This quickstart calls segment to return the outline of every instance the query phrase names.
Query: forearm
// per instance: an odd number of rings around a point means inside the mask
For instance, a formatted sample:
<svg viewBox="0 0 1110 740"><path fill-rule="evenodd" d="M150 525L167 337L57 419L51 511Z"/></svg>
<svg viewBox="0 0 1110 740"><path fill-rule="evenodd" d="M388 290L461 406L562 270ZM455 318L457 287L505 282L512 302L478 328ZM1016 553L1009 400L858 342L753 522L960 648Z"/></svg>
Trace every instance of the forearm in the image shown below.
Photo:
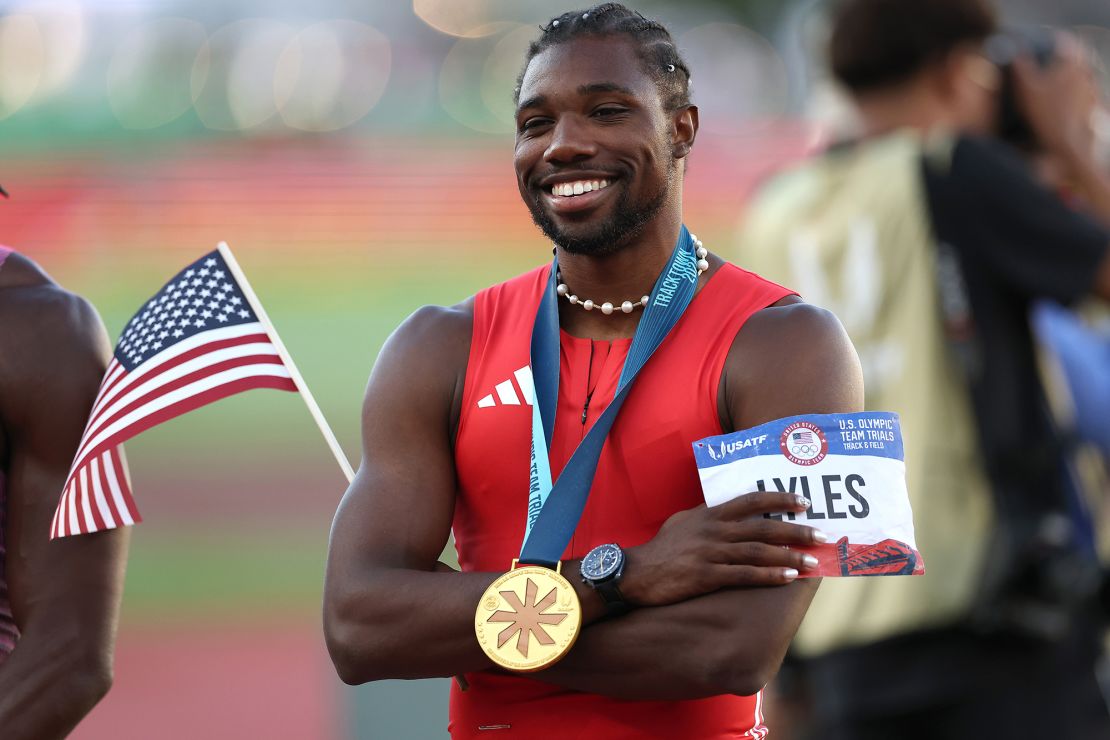
<svg viewBox="0 0 1110 740"><path fill-rule="evenodd" d="M376 569L365 574L359 583L335 588L328 596L325 614L325 631L330 651L340 676L345 682L354 684L386 678L406 679L450 676L493 667L492 663L481 649L475 636L474 615L483 593L501 573L460 573L438 562L433 572L408 569ZM585 626L603 616L605 607L599 596L582 582L578 574L580 560L563 563L562 573L574 587L579 597Z"/></svg>
<svg viewBox="0 0 1110 740"><path fill-rule="evenodd" d="M76 645L57 639L35 640L34 635L24 635L6 661L0 665L0 726L4 740L50 740L66 737L108 691L112 682L110 658L90 654Z"/></svg>
<svg viewBox="0 0 1110 740"><path fill-rule="evenodd" d="M774 674L817 586L817 578L787 586L723 591L664 607L638 609L618 619L597 623L584 630L568 655L553 667L535 675L538 679L569 688L633 700L677 700L702 698L726 693L755 694Z"/></svg>
<svg viewBox="0 0 1110 740"><path fill-rule="evenodd" d="M428 572L403 569L379 569L367 573L357 581L329 590L325 611L325 632L329 649L340 677L347 683L356 684L387 678L411 679L454 675L486 668L492 665L479 646L474 634L474 612L482 594L498 574L489 573Z"/></svg>

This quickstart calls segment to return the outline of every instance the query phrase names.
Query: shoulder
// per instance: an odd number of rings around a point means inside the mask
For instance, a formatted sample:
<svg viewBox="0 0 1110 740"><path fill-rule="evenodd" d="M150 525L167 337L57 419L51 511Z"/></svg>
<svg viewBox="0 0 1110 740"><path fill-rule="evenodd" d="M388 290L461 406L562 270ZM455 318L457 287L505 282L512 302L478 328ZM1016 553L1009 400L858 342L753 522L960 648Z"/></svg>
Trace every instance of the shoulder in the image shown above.
<svg viewBox="0 0 1110 740"><path fill-rule="evenodd" d="M474 297L450 307L429 305L420 308L403 321L385 342L374 364L368 396L373 388L384 383L391 387L411 389L417 392L443 386L453 387L460 374L464 375L469 354L474 311Z"/></svg>
<svg viewBox="0 0 1110 740"><path fill-rule="evenodd" d="M61 287L28 258L12 254L5 263L0 284L0 405L9 415L24 407L32 412L46 402L58 410L83 403L94 394L103 376L111 350L106 331L94 307L82 297Z"/></svg>
<svg viewBox="0 0 1110 740"><path fill-rule="evenodd" d="M98 313L86 299L58 285L36 264L26 257L13 252L6 260L0 275L0 354L34 355L43 353L62 358L85 352L102 358L108 352L107 337Z"/></svg>
<svg viewBox="0 0 1110 740"><path fill-rule="evenodd" d="M831 311L803 302L795 296L788 296L775 304L754 313L737 334L726 361L724 376L729 394L725 400L734 428L743 428L790 415L808 413L831 413L861 409L863 400L862 370L853 345L839 320Z"/></svg>
<svg viewBox="0 0 1110 740"><path fill-rule="evenodd" d="M796 296L787 296L773 305L754 313L738 333L733 346L762 355L787 356L803 359L813 359L827 356L830 351L840 352L853 347L839 319L830 311L805 302Z"/></svg>
<svg viewBox="0 0 1110 740"><path fill-rule="evenodd" d="M925 174L927 178L935 181L956 181L964 185L991 187L1011 181L1033 181L1033 174L1026 161L1018 151L1008 144L995 138L970 135L953 136L941 134L928 138L924 147Z"/></svg>
<svg viewBox="0 0 1110 740"><path fill-rule="evenodd" d="M396 329L383 346L374 364L366 390L362 410L364 445L380 436L374 431L381 418L393 418L395 424L418 422L434 426L441 421L452 431L457 427L470 350L474 311L474 297L453 306L424 306L413 313Z"/></svg>
<svg viewBox="0 0 1110 740"><path fill-rule="evenodd" d="M461 343L468 345L473 324L475 298L471 297L460 303L452 306L427 305L418 309L402 322L387 341L384 351L388 348L397 351L422 351L437 354Z"/></svg>
<svg viewBox="0 0 1110 740"><path fill-rule="evenodd" d="M758 273L727 261L722 261L720 268L713 274L713 279L720 282L731 291L741 291L754 294L757 301L766 295L769 299L762 305L765 307L780 300L794 291Z"/></svg>

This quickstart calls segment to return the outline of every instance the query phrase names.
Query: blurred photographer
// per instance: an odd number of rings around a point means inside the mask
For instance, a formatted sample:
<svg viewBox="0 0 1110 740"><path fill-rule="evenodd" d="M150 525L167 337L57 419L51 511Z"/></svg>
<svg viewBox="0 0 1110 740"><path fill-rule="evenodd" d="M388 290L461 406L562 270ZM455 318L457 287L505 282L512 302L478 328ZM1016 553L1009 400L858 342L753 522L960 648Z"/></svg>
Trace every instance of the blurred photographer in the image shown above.
<svg viewBox="0 0 1110 740"><path fill-rule="evenodd" d="M834 7L830 67L858 107L862 135L769 182L748 207L738 247L750 268L797 287L807 300L836 311L851 335L864 365L867 407L899 411L906 441L907 478L927 574L921 579L840 579L820 591L794 643L812 686L815 735L823 738L1110 737L1110 715L1096 678L1102 628L1097 596L1100 575L1088 507L1069 468L1069 451L1048 410L1028 318L1034 301L1047 297L1065 305L1087 296L1110 297L1110 181L1090 157L1090 73L1079 45L1068 36L999 36L993 11L984 0L847 0ZM1082 206L1075 208L1043 184L1017 143L1050 156L1062 177L1083 193ZM1018 142L1009 132L1015 116L1029 136Z"/></svg>

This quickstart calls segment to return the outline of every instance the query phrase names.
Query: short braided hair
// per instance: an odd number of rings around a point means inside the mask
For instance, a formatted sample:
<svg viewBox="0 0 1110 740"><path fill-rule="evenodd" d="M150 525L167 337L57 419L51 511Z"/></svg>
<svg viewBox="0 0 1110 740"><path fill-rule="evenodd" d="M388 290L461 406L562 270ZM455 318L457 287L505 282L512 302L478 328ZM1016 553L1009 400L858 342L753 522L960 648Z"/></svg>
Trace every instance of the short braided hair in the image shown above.
<svg viewBox="0 0 1110 740"><path fill-rule="evenodd" d="M667 28L657 21L651 20L619 3L603 3L587 9L568 12L553 19L545 26L541 26L541 36L530 44L514 93L514 103L519 101L519 95L525 72L535 56L554 45L587 37L625 36L635 42L636 52L645 70L656 84L664 109L671 112L690 104L689 87L690 71Z"/></svg>

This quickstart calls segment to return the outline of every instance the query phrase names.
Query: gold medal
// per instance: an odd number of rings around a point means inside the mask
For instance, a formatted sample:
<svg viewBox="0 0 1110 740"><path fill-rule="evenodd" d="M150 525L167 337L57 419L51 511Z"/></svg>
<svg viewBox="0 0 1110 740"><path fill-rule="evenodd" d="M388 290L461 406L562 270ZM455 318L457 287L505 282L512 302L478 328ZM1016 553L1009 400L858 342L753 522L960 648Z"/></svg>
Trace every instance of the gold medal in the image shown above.
<svg viewBox="0 0 1110 740"><path fill-rule="evenodd" d="M508 670L519 672L529 672L541 670L557 662L571 649L580 631L582 618L579 600L573 586L560 574L561 564L554 570L532 565L519 567L515 558L511 570L498 578L486 589L475 611L475 632L481 648L496 664Z"/></svg>

